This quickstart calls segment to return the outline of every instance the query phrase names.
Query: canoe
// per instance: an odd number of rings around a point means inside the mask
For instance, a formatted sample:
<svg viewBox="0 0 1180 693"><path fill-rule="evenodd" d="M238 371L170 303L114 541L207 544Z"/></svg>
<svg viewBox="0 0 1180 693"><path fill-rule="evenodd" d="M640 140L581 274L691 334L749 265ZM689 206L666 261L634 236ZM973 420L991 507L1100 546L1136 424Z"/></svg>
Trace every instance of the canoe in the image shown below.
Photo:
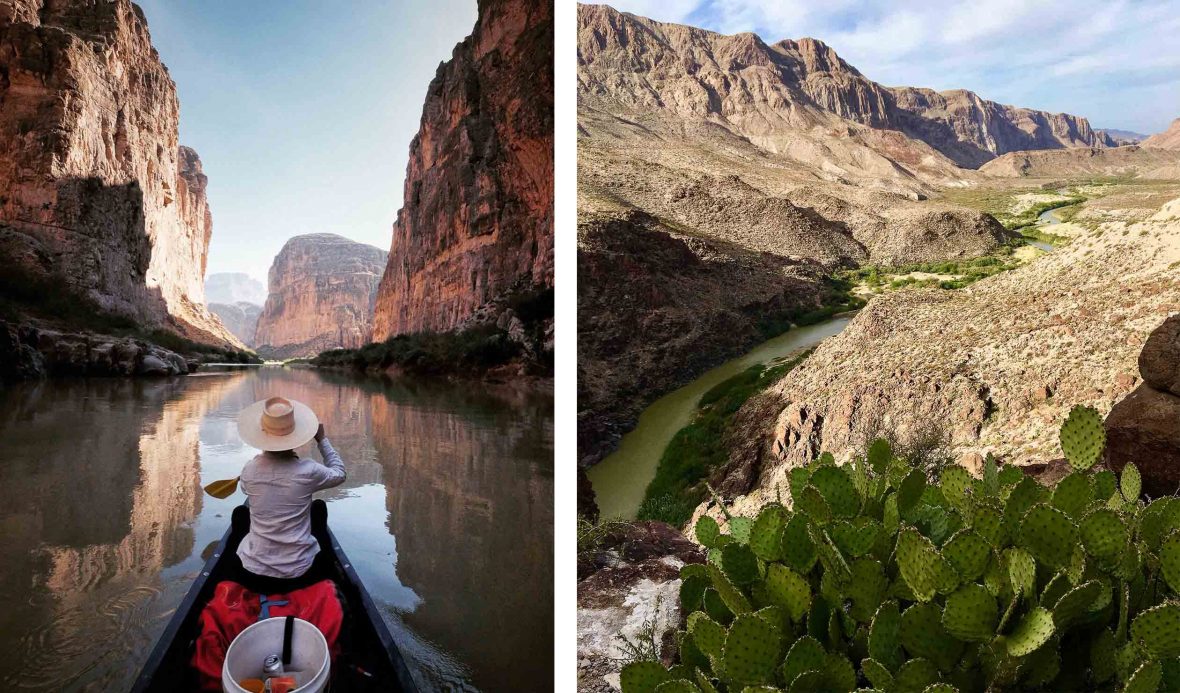
<svg viewBox="0 0 1180 693"><path fill-rule="evenodd" d="M340 638L341 651L335 662L330 688L332 692L402 691L414 693L418 690L381 614L331 530L325 523L326 531L317 536L322 551L329 551L333 559L333 577L344 602L345 621ZM198 615L210 598L217 583L223 580L229 569L224 557L235 552L248 527L233 521L206 562L166 627L143 667L132 689L134 693L164 692L175 693L197 689L195 672L190 664L198 629ZM235 518L242 512L236 509Z"/></svg>

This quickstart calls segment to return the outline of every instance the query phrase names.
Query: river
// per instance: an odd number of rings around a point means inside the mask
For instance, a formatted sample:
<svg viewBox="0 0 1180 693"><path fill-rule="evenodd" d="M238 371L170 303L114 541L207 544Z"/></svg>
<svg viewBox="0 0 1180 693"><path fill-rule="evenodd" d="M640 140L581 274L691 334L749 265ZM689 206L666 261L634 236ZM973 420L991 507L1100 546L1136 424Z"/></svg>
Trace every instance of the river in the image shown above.
<svg viewBox="0 0 1180 693"><path fill-rule="evenodd" d="M202 484L235 476L254 453L237 438L236 414L246 404L276 393L304 401L318 412L348 468L347 482L320 494L329 504L329 522L376 599L423 689L510 691L549 689L553 679L553 402L551 394L533 389L433 382L387 381L314 371L267 367L162 379L76 379L35 382L0 389L0 441L5 459L0 471L0 687L6 691L126 691L203 562L202 555L225 531L232 509L245 499L241 491L223 501L202 494Z"/></svg>
<svg viewBox="0 0 1180 693"><path fill-rule="evenodd" d="M691 421L701 397L712 387L754 365L765 363L815 345L824 339L841 332L852 318L840 317L812 326L795 328L780 336L765 342L745 354L708 371L695 380L657 400L642 412L634 429L623 437L617 450L586 472L594 490L601 517L633 519L636 515L648 484L654 476L661 456L676 433Z"/></svg>

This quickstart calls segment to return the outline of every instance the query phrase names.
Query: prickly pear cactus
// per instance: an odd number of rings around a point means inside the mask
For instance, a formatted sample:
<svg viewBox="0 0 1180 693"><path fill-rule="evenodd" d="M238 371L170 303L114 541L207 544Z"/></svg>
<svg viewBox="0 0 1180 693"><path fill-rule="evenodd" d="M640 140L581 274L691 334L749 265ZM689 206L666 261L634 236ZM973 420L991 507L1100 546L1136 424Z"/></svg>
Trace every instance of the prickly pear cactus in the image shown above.
<svg viewBox="0 0 1180 693"><path fill-rule="evenodd" d="M1074 471L1050 489L1024 475L1018 467L986 459L979 479L954 466L933 480L898 456L884 440L871 444L865 457L840 466L830 455L789 472L789 497L768 505L754 518L733 517L722 507L725 525L703 516L690 533L709 551L709 562L682 568L680 594L686 629L676 635L681 662L669 670L654 661L628 664L621 675L623 693L769 693L773 691L848 691L868 687L889 693L1003 690L1180 690L1180 501L1167 497L1144 504L1138 470L1130 464L1118 475L1093 468L1103 455L1102 420L1092 408L1076 407L1062 425L1060 443Z"/></svg>

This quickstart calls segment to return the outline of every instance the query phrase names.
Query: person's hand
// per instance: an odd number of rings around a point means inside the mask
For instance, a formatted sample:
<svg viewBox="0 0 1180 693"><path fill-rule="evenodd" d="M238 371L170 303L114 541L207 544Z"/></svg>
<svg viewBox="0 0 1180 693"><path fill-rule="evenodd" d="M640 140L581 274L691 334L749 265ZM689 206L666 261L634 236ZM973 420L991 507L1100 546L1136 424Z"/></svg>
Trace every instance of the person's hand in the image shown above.
<svg viewBox="0 0 1180 693"><path fill-rule="evenodd" d="M314 438L317 443L322 442L325 437L325 429L322 423L318 427L318 428Z"/></svg>

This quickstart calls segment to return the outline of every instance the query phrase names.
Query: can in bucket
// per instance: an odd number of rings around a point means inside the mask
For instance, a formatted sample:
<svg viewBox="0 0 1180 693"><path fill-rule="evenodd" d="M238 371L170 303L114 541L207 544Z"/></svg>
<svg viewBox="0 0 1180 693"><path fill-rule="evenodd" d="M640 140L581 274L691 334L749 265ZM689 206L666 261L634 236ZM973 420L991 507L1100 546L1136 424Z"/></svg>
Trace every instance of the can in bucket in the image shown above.
<svg viewBox="0 0 1180 693"><path fill-rule="evenodd" d="M280 655L272 654L267 656L264 661L263 672L266 677L272 677L282 675L284 672L283 663Z"/></svg>

